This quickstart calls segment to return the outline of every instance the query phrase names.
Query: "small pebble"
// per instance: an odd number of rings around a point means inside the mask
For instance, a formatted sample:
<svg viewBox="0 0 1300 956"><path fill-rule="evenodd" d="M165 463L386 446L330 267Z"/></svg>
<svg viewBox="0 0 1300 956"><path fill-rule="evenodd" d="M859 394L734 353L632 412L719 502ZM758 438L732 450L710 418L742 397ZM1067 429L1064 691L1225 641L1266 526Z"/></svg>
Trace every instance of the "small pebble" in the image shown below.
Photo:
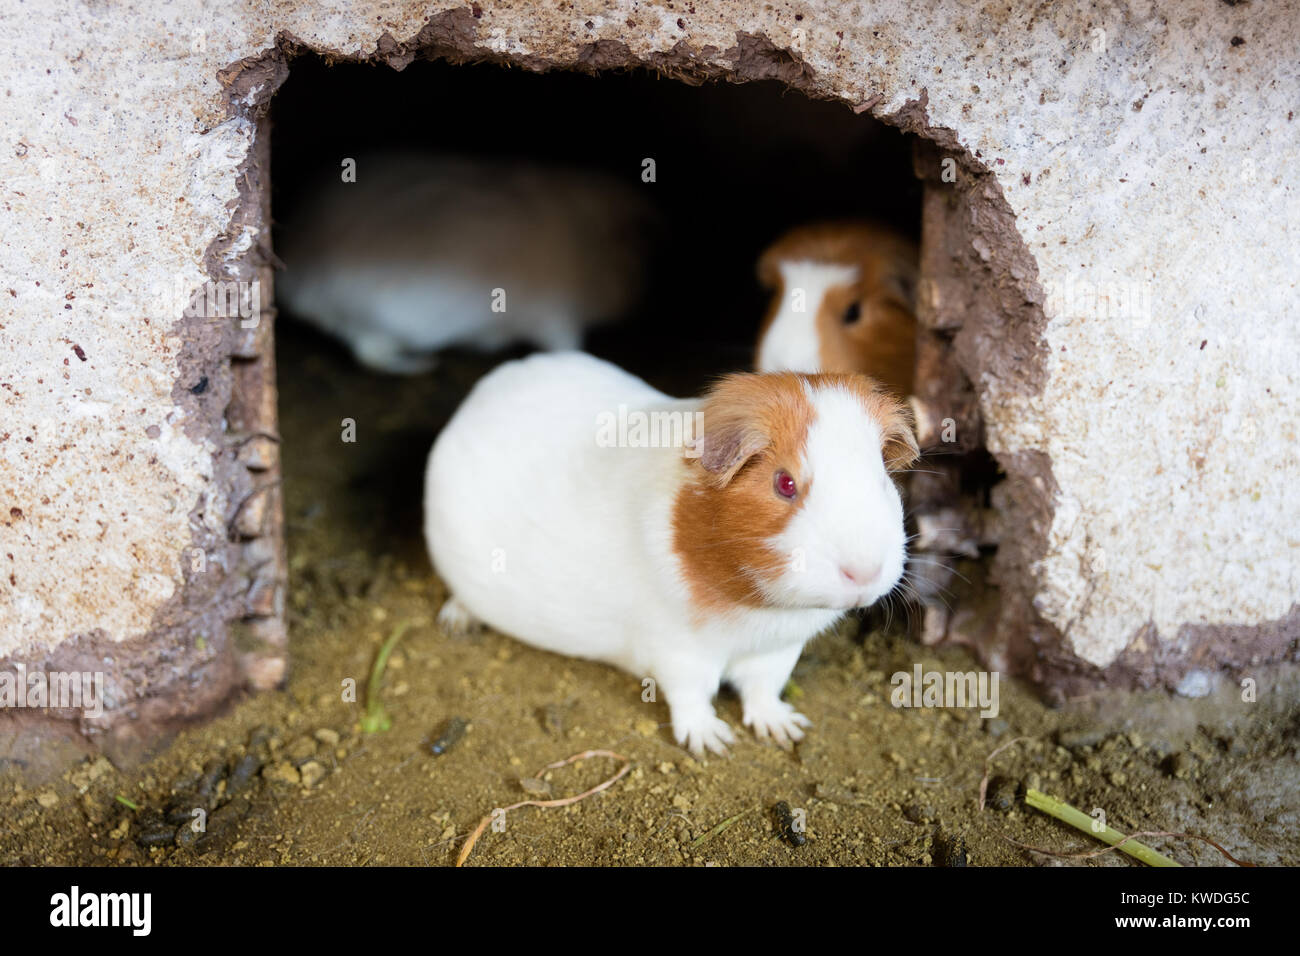
<svg viewBox="0 0 1300 956"><path fill-rule="evenodd" d="M313 738L304 736L297 738L291 742L286 751L286 755L291 761L298 762L304 761L314 756L316 752L316 743Z"/></svg>
<svg viewBox="0 0 1300 956"><path fill-rule="evenodd" d="M265 766L262 770L262 778L270 783L297 785L301 782L301 776L299 770L288 761L277 761L276 763Z"/></svg>
<svg viewBox="0 0 1300 956"><path fill-rule="evenodd" d="M1078 728L1058 732L1057 741L1060 746L1069 749L1079 749L1096 745L1106 738L1106 733L1103 728Z"/></svg>
<svg viewBox="0 0 1300 956"><path fill-rule="evenodd" d="M468 724L464 718L457 716L449 719L440 733L430 746L431 751L435 756L444 754L460 741L464 735Z"/></svg>
<svg viewBox="0 0 1300 956"><path fill-rule="evenodd" d="M910 804L903 808L903 814L905 818L914 823L925 823L931 821L935 815L935 811L933 807L928 805Z"/></svg>
<svg viewBox="0 0 1300 956"><path fill-rule="evenodd" d="M302 785L309 789L315 786L326 775L326 769L321 763L315 760L311 760L301 765L298 769L300 776Z"/></svg>
<svg viewBox="0 0 1300 956"><path fill-rule="evenodd" d="M536 778L520 778L520 787L528 794L542 796L551 794L551 785L546 781Z"/></svg>
<svg viewBox="0 0 1300 956"><path fill-rule="evenodd" d="M110 773L114 772L114 768L107 758L101 755L94 760L88 762L73 772L69 778L80 793L85 793L91 785Z"/></svg>
<svg viewBox="0 0 1300 956"><path fill-rule="evenodd" d="M1194 699L1202 698L1210 694L1212 687L1212 676L1205 671L1193 670L1184 675L1175 688L1175 693L1181 696Z"/></svg>

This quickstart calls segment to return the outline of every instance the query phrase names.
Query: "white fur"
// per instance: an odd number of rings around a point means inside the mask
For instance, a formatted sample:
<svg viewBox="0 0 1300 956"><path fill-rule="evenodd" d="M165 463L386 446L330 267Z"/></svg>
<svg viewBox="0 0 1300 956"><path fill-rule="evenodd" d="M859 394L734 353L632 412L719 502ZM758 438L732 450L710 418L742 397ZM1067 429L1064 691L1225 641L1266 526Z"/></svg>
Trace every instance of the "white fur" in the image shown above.
<svg viewBox="0 0 1300 956"><path fill-rule="evenodd" d="M855 266L806 261L780 262L782 281L782 297L773 320L766 330L758 351L758 370L764 372L785 370L810 373L821 371L820 343L816 323L822 301L829 290L852 282L857 278L858 270Z"/></svg>
<svg viewBox="0 0 1300 956"><path fill-rule="evenodd" d="M454 344L492 350L520 341L549 349L576 349L586 326L622 315L639 293L648 208L631 187L588 174L512 164L398 156L359 160L356 183L332 182L322 187L314 208L285 226L281 252L287 268L277 279L277 293L289 311L347 342L363 365L394 373L415 373L432 367L434 351ZM495 290L504 290L504 311L493 310L500 300Z"/></svg>
<svg viewBox="0 0 1300 956"><path fill-rule="evenodd" d="M767 586L767 597L773 602L847 609L868 606L892 590L902 576L906 555L902 503L896 487L886 469L881 452L882 435L878 424L866 413L857 397L841 387L808 388L815 414L806 442L804 467L811 476L808 499L773 545L779 553L800 559L774 585ZM858 572L876 572L873 580L865 573L857 584L842 575L845 568Z"/></svg>
<svg viewBox="0 0 1300 956"><path fill-rule="evenodd" d="M782 606L708 613L693 604L671 536L675 493L689 481L681 448L600 447L597 417L625 405L634 410L694 412L698 400L674 400L617 367L581 353L556 353L505 363L479 382L439 436L430 455L425 488L425 532L433 563L454 596L449 621L477 618L536 647L613 664L636 676L653 678L669 704L675 737L693 751L723 752L733 733L714 713L711 700L724 679L740 692L744 723L782 744L801 738L808 720L779 699L804 643L833 623L852 602L837 587L840 560L879 556L896 579L892 546L902 547L901 511L892 485L884 486L878 433L835 394L814 394L818 417L809 436L807 468L814 477L804 512L775 548L804 547L817 559L782 588ZM898 528L878 526L892 518Z"/></svg>

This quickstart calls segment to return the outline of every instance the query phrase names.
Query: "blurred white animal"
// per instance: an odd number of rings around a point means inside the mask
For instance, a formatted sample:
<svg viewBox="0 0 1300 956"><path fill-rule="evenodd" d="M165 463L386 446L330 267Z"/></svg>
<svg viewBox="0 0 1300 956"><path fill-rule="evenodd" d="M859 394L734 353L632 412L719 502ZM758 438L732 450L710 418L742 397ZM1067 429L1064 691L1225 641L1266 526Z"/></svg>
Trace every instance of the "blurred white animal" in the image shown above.
<svg viewBox="0 0 1300 956"><path fill-rule="evenodd" d="M334 181L298 216L285 223L279 253L287 268L276 278L280 301L290 312L345 341L363 365L394 374L413 374L433 368L436 350L455 345L493 349L521 342L547 349L576 349L587 326L625 314L640 293L652 219L650 207L634 187L595 173L447 157L387 156L358 160L355 183Z"/></svg>

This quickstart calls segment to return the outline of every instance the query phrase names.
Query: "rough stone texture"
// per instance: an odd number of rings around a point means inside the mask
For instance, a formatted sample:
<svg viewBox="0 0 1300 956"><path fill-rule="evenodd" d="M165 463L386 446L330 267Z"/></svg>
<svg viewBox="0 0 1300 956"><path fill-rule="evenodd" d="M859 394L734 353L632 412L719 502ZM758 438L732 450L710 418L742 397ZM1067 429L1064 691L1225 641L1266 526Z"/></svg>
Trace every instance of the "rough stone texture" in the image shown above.
<svg viewBox="0 0 1300 956"><path fill-rule="evenodd" d="M955 183L927 172L927 214L961 232L926 238L931 326L954 323L949 353L972 382L984 441L1009 475L1000 492L1002 619L984 651L1052 681L1070 675L1171 680L1194 657L1238 666L1296 651L1300 508L1287 486L1297 478L1300 201L1290 168L1300 151L1296 3L1032 3L777 2L758 9L721 1L576 0L572 3L204 3L180 0L148 13L111 5L9 3L0 13L6 63L0 99L0 660L108 662L118 715L189 685L190 699L159 714L197 713L245 675L264 685L280 679L274 436L245 453L245 442L274 425L269 320L251 332L230 319L185 320L159 293L200 289L206 281L267 276L258 119L298 49L341 58L377 58L400 70L418 54L592 70L641 63L680 80L774 78L856 105L936 141L934 160L956 159ZM249 528L249 494L269 496L259 512L272 526ZM237 656L228 622L244 618L253 632Z"/></svg>

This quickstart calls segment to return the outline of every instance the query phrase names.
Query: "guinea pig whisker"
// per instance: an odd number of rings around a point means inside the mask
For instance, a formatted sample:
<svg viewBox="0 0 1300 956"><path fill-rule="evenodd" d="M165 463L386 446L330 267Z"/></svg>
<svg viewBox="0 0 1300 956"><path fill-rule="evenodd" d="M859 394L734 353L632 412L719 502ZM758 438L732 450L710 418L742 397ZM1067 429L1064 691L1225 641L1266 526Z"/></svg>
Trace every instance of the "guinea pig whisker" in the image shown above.
<svg viewBox="0 0 1300 956"><path fill-rule="evenodd" d="M952 456L957 456L963 453L956 450L944 448L940 446L934 446L921 450L920 458Z"/></svg>
<svg viewBox="0 0 1300 956"><path fill-rule="evenodd" d="M905 580L900 580L895 590L905 598L909 599L909 603L913 601L920 602L920 595L916 588L909 582Z"/></svg>
<svg viewBox="0 0 1300 956"><path fill-rule="evenodd" d="M948 564L940 559L927 556L933 552L918 552L908 555L908 560L923 563L948 567Z"/></svg>
<svg viewBox="0 0 1300 956"><path fill-rule="evenodd" d="M893 607L891 594L886 594L883 599L885 614L885 629L888 630L892 626L893 618Z"/></svg>
<svg viewBox="0 0 1300 956"><path fill-rule="evenodd" d="M905 576L900 583L905 583L914 590L916 597L924 603L921 593L940 595L954 596L952 592L944 585L930 579Z"/></svg>
<svg viewBox="0 0 1300 956"><path fill-rule="evenodd" d="M955 599L955 594L944 586L929 581L915 582L911 586L915 589L917 602L923 604L936 599L942 603L951 610L950 600Z"/></svg>
<svg viewBox="0 0 1300 956"><path fill-rule="evenodd" d="M908 557L908 561L927 566L937 567L950 573L961 580L968 585L972 583L970 580L959 572L952 566L946 562L913 554Z"/></svg>
<svg viewBox="0 0 1300 956"><path fill-rule="evenodd" d="M927 604L936 601L945 608L948 612L952 612L953 606L950 600L954 596L945 589L936 588L928 600L923 598L918 597L916 603L923 606Z"/></svg>
<svg viewBox="0 0 1300 956"><path fill-rule="evenodd" d="M913 602L904 602L907 628L909 632L915 632L917 628L916 610L917 604Z"/></svg>
<svg viewBox="0 0 1300 956"><path fill-rule="evenodd" d="M905 582L909 589L914 593L916 604L925 605L936 598L949 612L953 611L951 602L956 596L947 588L933 581L919 581L915 579L909 579L906 574L900 583ZM922 589L927 596L921 596Z"/></svg>

